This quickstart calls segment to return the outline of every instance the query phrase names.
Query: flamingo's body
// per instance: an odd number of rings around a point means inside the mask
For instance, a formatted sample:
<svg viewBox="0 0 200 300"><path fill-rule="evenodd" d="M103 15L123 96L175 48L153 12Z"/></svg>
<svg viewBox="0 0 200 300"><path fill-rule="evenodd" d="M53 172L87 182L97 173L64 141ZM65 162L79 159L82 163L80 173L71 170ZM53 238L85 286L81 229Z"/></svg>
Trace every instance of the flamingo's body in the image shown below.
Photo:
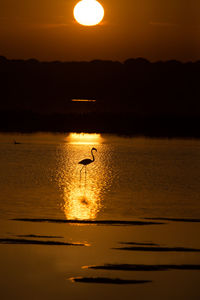
<svg viewBox="0 0 200 300"><path fill-rule="evenodd" d="M94 156L93 151L97 151L97 149L96 148L92 148L91 151L92 159L86 158L88 159L84 159L78 162L80 163L77 163L83 165L83 166L80 171L80 174L82 170L84 166L85 168L85 173L86 171L86 166L90 164L95 161L95 157Z"/></svg>
<svg viewBox="0 0 200 300"><path fill-rule="evenodd" d="M95 160L87 159L84 159L78 163L81 164L84 166L86 166L94 161Z"/></svg>

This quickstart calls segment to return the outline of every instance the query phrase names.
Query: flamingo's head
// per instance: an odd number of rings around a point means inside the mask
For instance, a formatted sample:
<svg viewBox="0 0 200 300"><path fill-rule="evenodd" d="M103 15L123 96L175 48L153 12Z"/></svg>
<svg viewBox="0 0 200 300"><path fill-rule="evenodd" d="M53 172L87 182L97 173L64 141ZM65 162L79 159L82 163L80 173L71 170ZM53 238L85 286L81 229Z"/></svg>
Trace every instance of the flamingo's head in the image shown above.
<svg viewBox="0 0 200 300"><path fill-rule="evenodd" d="M93 151L94 149L97 153L97 149L93 147L92 150Z"/></svg>

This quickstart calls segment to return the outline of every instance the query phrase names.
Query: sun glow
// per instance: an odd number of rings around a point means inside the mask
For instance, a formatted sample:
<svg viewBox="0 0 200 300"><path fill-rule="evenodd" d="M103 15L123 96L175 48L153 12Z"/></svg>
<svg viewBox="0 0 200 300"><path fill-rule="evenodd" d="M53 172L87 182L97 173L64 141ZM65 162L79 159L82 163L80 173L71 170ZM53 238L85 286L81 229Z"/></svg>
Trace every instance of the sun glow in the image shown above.
<svg viewBox="0 0 200 300"><path fill-rule="evenodd" d="M95 220L103 207L103 203L106 191L109 189L111 183L112 177L110 172L109 161L106 157L109 152L109 145L103 144L103 139L100 134L92 134L84 133L80 134L76 133L71 133L66 138L66 143L62 143L58 152L58 172L56 176L62 199L59 206L65 215L66 219L79 220ZM82 165L78 164L79 161L86 158L91 158L91 149L94 145L96 141L97 145L95 147L99 150L95 155L95 162L82 169Z"/></svg>
<svg viewBox="0 0 200 300"><path fill-rule="evenodd" d="M95 219L99 211L101 206L100 201L100 194L99 196L100 191L94 186L91 179L89 178L88 177L86 182L83 173L83 177L80 182L80 180L78 176L75 181L71 183L71 188L68 193L64 193L65 197L64 198L65 203L64 206L64 212L66 216L67 219L71 219L72 220L77 219L82 220Z"/></svg>
<svg viewBox="0 0 200 300"><path fill-rule="evenodd" d="M78 133L70 133L67 137L67 142L69 142L71 144L81 144L96 145L102 142L102 139L100 134L96 134Z"/></svg>
<svg viewBox="0 0 200 300"><path fill-rule="evenodd" d="M99 24L102 20L104 16L104 10L102 6L98 1L94 0L83 0L79 2L78 2L74 8L74 17L79 24L86 26L93 26Z"/></svg>

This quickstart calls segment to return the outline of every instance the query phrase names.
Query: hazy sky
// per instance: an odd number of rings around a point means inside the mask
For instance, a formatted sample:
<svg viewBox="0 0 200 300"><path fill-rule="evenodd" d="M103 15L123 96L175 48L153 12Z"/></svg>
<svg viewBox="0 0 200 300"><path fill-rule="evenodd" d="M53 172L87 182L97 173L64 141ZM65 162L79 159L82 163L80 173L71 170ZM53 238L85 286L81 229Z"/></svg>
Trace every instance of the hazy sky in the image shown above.
<svg viewBox="0 0 200 300"><path fill-rule="evenodd" d="M78 24L73 17L73 7L78 1L72 0L0 0L0 54L12 58L36 58L42 60L78 60L109 59L122 61L131 57L144 57L152 61L163 59L178 59L183 61L200 59L200 0L106 0L98 1L104 6L105 12L105 16L103 21L100 25L92 27L85 27Z"/></svg>

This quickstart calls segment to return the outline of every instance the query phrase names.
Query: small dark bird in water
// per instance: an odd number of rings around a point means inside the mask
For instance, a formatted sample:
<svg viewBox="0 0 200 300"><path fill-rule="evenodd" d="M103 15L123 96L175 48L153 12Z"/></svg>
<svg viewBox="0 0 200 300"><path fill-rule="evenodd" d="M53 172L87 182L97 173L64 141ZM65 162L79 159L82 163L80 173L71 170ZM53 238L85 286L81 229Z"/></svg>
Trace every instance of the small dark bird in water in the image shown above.
<svg viewBox="0 0 200 300"><path fill-rule="evenodd" d="M84 167L85 165L85 167L91 163L95 161L95 157L94 156L93 151L96 151L97 153L97 149L93 147L91 150L91 154L93 159L92 160L88 158L86 159L81 160L78 164L84 165L82 166Z"/></svg>
<svg viewBox="0 0 200 300"><path fill-rule="evenodd" d="M14 142L15 146L17 144L21 144L21 143L16 141L15 139Z"/></svg>

